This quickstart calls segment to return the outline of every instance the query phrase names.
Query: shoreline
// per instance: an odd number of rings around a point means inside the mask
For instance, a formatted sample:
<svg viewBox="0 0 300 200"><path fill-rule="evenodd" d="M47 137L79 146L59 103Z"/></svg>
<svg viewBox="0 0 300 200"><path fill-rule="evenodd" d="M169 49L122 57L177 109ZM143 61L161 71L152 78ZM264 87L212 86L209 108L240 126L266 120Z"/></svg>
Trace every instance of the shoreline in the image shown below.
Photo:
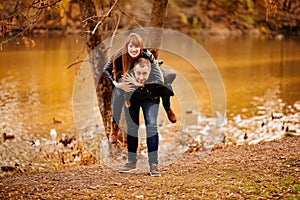
<svg viewBox="0 0 300 200"><path fill-rule="evenodd" d="M243 198L276 199L288 198L297 200L300 196L300 136L293 137L285 137L279 140L250 145L231 146L209 152L198 152L186 153L181 156L178 161L162 169L162 177L158 178L154 178L149 176L147 171L141 171L139 170L135 173L125 174L121 174L117 171L105 166L97 165L81 166L63 169L64 170L29 174L19 174L12 176L0 177L0 197L3 199L17 199L21 198L30 199L36 198L43 199L47 199L51 198L58 199L64 198L73 199L95 199L99 198L104 199L108 198L119 199L191 199L196 198L207 199L216 198L220 199L227 198L239 199Z"/></svg>

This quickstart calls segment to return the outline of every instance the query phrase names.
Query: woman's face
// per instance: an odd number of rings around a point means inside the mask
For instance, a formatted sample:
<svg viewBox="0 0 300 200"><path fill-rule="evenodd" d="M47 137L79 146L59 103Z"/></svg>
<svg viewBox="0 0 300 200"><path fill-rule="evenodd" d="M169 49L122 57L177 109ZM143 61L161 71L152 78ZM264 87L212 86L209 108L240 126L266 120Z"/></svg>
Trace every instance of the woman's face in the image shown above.
<svg viewBox="0 0 300 200"><path fill-rule="evenodd" d="M135 46L134 44L130 42L127 47L128 53L132 58L137 58L140 54L141 49L140 48L139 46Z"/></svg>

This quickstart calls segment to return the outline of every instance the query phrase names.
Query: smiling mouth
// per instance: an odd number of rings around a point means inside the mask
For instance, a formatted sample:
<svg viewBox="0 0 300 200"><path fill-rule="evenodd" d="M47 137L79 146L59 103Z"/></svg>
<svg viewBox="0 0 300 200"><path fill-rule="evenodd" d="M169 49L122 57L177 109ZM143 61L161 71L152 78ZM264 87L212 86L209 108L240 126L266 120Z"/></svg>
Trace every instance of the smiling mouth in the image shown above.
<svg viewBox="0 0 300 200"><path fill-rule="evenodd" d="M138 56L138 54L136 53L131 53L132 58L133 57Z"/></svg>

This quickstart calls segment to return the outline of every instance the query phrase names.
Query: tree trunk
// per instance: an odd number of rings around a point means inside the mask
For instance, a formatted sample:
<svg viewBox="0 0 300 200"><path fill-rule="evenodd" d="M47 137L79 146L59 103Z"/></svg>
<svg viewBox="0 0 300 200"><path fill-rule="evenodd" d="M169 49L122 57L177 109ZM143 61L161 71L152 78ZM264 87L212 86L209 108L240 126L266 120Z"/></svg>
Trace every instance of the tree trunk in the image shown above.
<svg viewBox="0 0 300 200"><path fill-rule="evenodd" d="M93 35L92 33L97 23L97 21L92 18L97 16L96 8L93 0L79 0L78 3L79 3L81 15L84 22L84 30L86 34L86 45L87 51L89 55L89 60L91 64L94 76L94 80L96 87L96 91L98 102L99 109L102 117L105 130L107 137L110 132L110 123L112 115L111 106L111 101L112 91L109 80L106 76L102 76L104 66L107 60L106 58L105 45L101 44L103 40L102 37L102 27L98 26L97 30Z"/></svg>
<svg viewBox="0 0 300 200"><path fill-rule="evenodd" d="M151 27L162 28L163 28L165 20L166 12L167 8L168 0L154 0L153 3L151 15L150 24ZM158 56L158 50L161 43L162 31L162 29L154 29L150 34L149 39L147 43L147 46L151 47L150 51L151 51L156 59Z"/></svg>

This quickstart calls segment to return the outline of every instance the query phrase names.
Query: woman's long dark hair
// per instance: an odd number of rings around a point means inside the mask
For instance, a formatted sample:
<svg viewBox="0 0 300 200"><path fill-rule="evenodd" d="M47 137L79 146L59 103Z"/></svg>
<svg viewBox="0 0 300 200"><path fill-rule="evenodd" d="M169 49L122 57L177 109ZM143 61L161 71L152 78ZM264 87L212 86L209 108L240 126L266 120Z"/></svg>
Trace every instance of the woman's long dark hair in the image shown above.
<svg viewBox="0 0 300 200"><path fill-rule="evenodd" d="M140 54L142 54L144 43L142 38L139 34L135 33L131 33L126 39L123 48L122 48L115 54L113 64L113 74L115 81L117 78L117 73L115 64L115 60L120 56L122 56L122 75L124 75L125 76L129 69L132 64L133 64L134 60L129 54L127 48L129 43L131 43L135 46L140 48ZM138 58L140 56L139 54Z"/></svg>

